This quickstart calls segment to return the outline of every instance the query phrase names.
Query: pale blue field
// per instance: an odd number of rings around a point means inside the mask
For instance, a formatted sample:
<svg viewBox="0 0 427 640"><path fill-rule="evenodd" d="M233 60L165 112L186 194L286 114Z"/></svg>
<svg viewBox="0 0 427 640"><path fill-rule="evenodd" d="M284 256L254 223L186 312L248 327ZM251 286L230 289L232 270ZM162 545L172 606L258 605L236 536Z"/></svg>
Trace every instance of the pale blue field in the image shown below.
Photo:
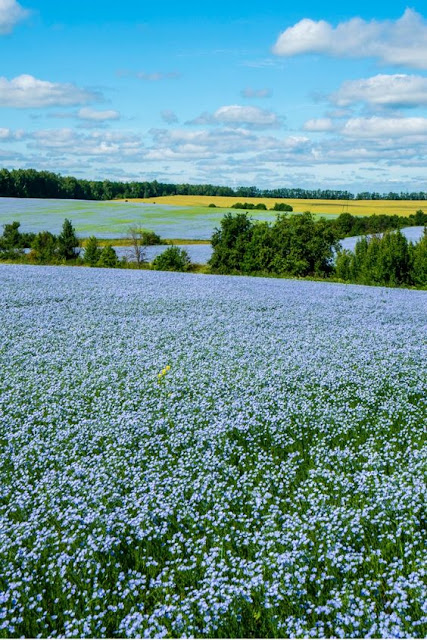
<svg viewBox="0 0 427 640"><path fill-rule="evenodd" d="M87 268L0 265L0 633L1 637L131 638L140 637L423 638L426 634L425 541L424 537L427 451L425 442L426 292L419 291L272 279Z"/></svg>
<svg viewBox="0 0 427 640"><path fill-rule="evenodd" d="M117 238L125 236L129 227L135 225L152 230L165 239L175 238L209 240L215 228L219 226L224 213L231 209L210 209L206 207L181 207L168 205L127 202L74 200L58 200L19 198L0 198L0 226L13 220L21 222L23 232L47 230L56 233L60 231L64 218L70 218L80 237L87 237L94 235L100 238ZM254 218L261 220L274 220L277 215L273 212L254 212Z"/></svg>

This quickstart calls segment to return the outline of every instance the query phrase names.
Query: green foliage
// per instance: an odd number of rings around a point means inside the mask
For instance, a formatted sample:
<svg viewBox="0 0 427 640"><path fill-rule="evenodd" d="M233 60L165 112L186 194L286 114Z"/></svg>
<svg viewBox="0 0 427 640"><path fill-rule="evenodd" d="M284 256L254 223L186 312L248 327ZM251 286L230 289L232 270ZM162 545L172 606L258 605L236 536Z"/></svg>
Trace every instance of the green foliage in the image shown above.
<svg viewBox="0 0 427 640"><path fill-rule="evenodd" d="M427 214L422 211L424 210L419 209L413 217L415 226L423 226L427 225Z"/></svg>
<svg viewBox="0 0 427 640"><path fill-rule="evenodd" d="M99 247L97 238L94 236L90 236L86 244L83 259L85 263L92 267L96 266L101 256L101 248Z"/></svg>
<svg viewBox="0 0 427 640"><path fill-rule="evenodd" d="M291 205L284 203L280 203L276 202L274 206L271 210L279 212L291 212L293 211L293 207Z"/></svg>
<svg viewBox="0 0 427 640"><path fill-rule="evenodd" d="M188 271L191 265L191 262L188 254L185 250L175 246L171 246L155 258L152 263L153 268L157 270L168 271Z"/></svg>
<svg viewBox="0 0 427 640"><path fill-rule="evenodd" d="M4 259L12 259L16 257L22 256L22 249L30 247L35 237L35 233L21 233L19 229L20 227L20 222L14 221L11 223L3 225L3 233L0 239L0 256Z"/></svg>
<svg viewBox="0 0 427 640"><path fill-rule="evenodd" d="M221 228L216 230L212 238L213 255L210 261L211 270L218 273L230 273L234 272L251 273L261 272L301 276L314 275L325 275L332 271L332 252L335 242L335 236L330 226L322 220L316 222L311 213L307 212L301 215L293 216L279 215L273 225L263 222L254 222L244 214L234 215L228 212L221 222Z"/></svg>
<svg viewBox="0 0 427 640"><path fill-rule="evenodd" d="M354 253L346 251L340 251L337 256L336 263L336 276L343 280L366 284L389 285L393 286L406 285L427 286L427 237L425 233L421 241L414 245L410 244L400 231L387 231L382 237L376 236L369 238L363 237L356 244Z"/></svg>
<svg viewBox="0 0 427 640"><path fill-rule="evenodd" d="M60 260L71 260L76 258L78 254L79 241L76 235L75 230L70 220L65 219L63 225L62 230L57 239L57 254Z"/></svg>
<svg viewBox="0 0 427 640"><path fill-rule="evenodd" d="M113 247L108 243L102 250L98 261L96 266L103 267L108 267L112 268L117 267L119 263L117 255Z"/></svg>
<svg viewBox="0 0 427 640"><path fill-rule="evenodd" d="M216 208L216 204L212 203L211 202L208 206L208 208Z"/></svg>
<svg viewBox="0 0 427 640"><path fill-rule="evenodd" d="M151 198L161 196L179 195L234 196L241 198L291 198L339 200L353 200L355 195L345 190L288 188L284 187L273 189L260 189L255 186L241 186L234 189L226 186L207 184L200 185L160 183L155 180L151 182L135 182L89 181L69 176L65 177L51 172L28 169L7 170L0 169L0 197L65 198L99 200L138 198ZM357 193L357 199L370 200L388 199L397 200L427 200L427 192L395 193L382 194L369 192Z"/></svg>
<svg viewBox="0 0 427 640"><path fill-rule="evenodd" d="M17 249L22 248L22 243L21 234L19 230L20 222L15 221L9 224L5 224L3 228L3 234L0 240L0 249L4 250Z"/></svg>
<svg viewBox="0 0 427 640"><path fill-rule="evenodd" d="M261 203L256 204L252 203L244 202L245 203L237 202L230 207L235 209L256 210L267 210L267 208L265 204Z"/></svg>
<svg viewBox="0 0 427 640"><path fill-rule="evenodd" d="M141 230L141 241L142 245L147 246L162 245L167 243L157 234L153 231L147 230Z"/></svg>
<svg viewBox="0 0 427 640"><path fill-rule="evenodd" d="M351 267L352 263L352 254L349 250L344 250L339 252L336 259L335 268L335 274L338 279L345 281L351 281L352 277L352 271Z"/></svg>
<svg viewBox="0 0 427 640"><path fill-rule="evenodd" d="M410 245L411 254L411 266L410 273L412 282L417 286L427 286L427 230L425 227L423 237L419 242L414 245Z"/></svg>
<svg viewBox="0 0 427 640"><path fill-rule="evenodd" d="M333 228L337 239L341 239L346 237L369 234L383 233L388 230L396 229L400 229L407 226L422 226L427 224L427 215L422 210L418 210L415 215L411 215L406 217L402 216L381 214L376 214L369 216L354 216L349 213L342 213L334 220L328 220L328 224Z"/></svg>
<svg viewBox="0 0 427 640"><path fill-rule="evenodd" d="M48 231L43 231L36 234L36 235L32 244L32 250L29 257L32 262L39 263L57 263L57 257L56 253L58 242L57 237Z"/></svg>
<svg viewBox="0 0 427 640"><path fill-rule="evenodd" d="M213 271L219 273L228 273L242 270L243 263L247 247L252 238L253 228L253 221L244 213L239 213L235 215L227 212L221 221L221 227L214 232L211 241L213 253L209 263Z"/></svg>

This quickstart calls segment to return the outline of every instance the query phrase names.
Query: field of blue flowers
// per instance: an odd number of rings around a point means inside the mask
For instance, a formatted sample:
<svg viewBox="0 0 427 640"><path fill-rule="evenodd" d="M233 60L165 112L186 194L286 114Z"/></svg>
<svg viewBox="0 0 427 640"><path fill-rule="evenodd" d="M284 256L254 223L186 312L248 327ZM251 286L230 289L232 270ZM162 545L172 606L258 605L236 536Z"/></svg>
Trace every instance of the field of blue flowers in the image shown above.
<svg viewBox="0 0 427 640"><path fill-rule="evenodd" d="M426 415L423 394L426 361L425 292L300 281L102 269L0 265L0 635L10 637L424 637L426 632L424 532L426 449L423 428Z"/></svg>

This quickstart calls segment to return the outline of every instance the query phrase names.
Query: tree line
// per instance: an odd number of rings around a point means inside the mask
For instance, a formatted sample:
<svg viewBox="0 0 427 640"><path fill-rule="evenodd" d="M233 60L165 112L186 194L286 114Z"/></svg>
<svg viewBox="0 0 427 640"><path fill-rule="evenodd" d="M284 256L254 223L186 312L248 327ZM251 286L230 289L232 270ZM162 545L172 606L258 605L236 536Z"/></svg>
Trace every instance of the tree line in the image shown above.
<svg viewBox="0 0 427 640"><path fill-rule="evenodd" d="M38 233L24 233L20 231L20 224L17 220L3 226L3 233L0 237L0 260L34 264L55 265L65 264L79 266L118 268L136 268L151 267L159 270L188 271L192 266L188 254L184 249L174 246L170 246L153 260L150 265L146 259L145 248L151 245L168 244L154 232L131 226L128 231L129 249L129 260L125 257L119 259L114 248L108 243L101 247L100 242L95 236L89 237L85 243L83 251L80 241L70 220L65 219L60 234L56 236L49 231L42 231Z"/></svg>
<svg viewBox="0 0 427 640"><path fill-rule="evenodd" d="M343 214L335 220L316 219L309 211L299 215L278 214L274 223L253 220L247 213L229 213L225 215L211 238L213 252L206 271L213 273L331 278L346 282L378 285L427 287L427 235L425 226L422 240L412 245L398 229L386 228L383 235L363 236L356 244L354 252L342 250L338 240L348 234L349 214ZM128 237L133 258L130 263L126 258L119 259L113 247L108 243L102 248L98 239L92 235L86 242L82 252L81 243L70 220L66 219L58 236L46 231L36 233L22 233L18 221L4 225L0 243L0 259L37 264L65 264L117 268L152 268L161 270L186 271L194 268L186 251L176 246L170 246L149 264L145 258L145 249L148 245L165 243L156 233L133 227L129 228ZM417 220L427 222L425 214L419 210ZM370 225L377 228L378 220Z"/></svg>
<svg viewBox="0 0 427 640"><path fill-rule="evenodd" d="M103 200L141 198L153 198L162 196L185 195L226 196L246 198L252 197L305 199L348 200L354 199L355 195L346 190L314 189L288 188L284 187L273 189L260 189L254 186L242 186L235 188L209 184L192 185L187 183L179 184L172 184L155 181L139 181L123 182L106 180L98 181L80 179L70 176L64 176L52 172L29 169L8 170L4 168L0 170L0 197L53 198L68 199ZM427 192L395 193L380 194L375 192L364 192L356 195L357 199L427 200Z"/></svg>
<svg viewBox="0 0 427 640"><path fill-rule="evenodd" d="M400 231L387 229L382 236L364 237L357 242L354 253L341 249L339 242L341 232L335 221L316 220L309 211L299 215L279 214L274 223L255 221L245 213L226 214L212 237L213 254L209 263L211 272L221 274L238 274L333 278L348 282L396 286L401 285L423 287L427 286L427 234L416 244L410 243Z"/></svg>

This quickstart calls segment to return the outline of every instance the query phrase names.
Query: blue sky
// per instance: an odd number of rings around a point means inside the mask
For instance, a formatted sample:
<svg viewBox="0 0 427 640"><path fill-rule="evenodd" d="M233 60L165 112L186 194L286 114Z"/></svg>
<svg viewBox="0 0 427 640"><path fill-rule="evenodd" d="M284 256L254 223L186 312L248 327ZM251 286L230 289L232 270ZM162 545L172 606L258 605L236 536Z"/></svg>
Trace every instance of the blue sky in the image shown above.
<svg viewBox="0 0 427 640"><path fill-rule="evenodd" d="M47 0L0 0L0 167L44 169L85 178L248 185L390 191L426 190L427 110L427 14L420 3L409 6L398 1L333 3L240 2L136 2L106 3L99 0L63 2Z"/></svg>

